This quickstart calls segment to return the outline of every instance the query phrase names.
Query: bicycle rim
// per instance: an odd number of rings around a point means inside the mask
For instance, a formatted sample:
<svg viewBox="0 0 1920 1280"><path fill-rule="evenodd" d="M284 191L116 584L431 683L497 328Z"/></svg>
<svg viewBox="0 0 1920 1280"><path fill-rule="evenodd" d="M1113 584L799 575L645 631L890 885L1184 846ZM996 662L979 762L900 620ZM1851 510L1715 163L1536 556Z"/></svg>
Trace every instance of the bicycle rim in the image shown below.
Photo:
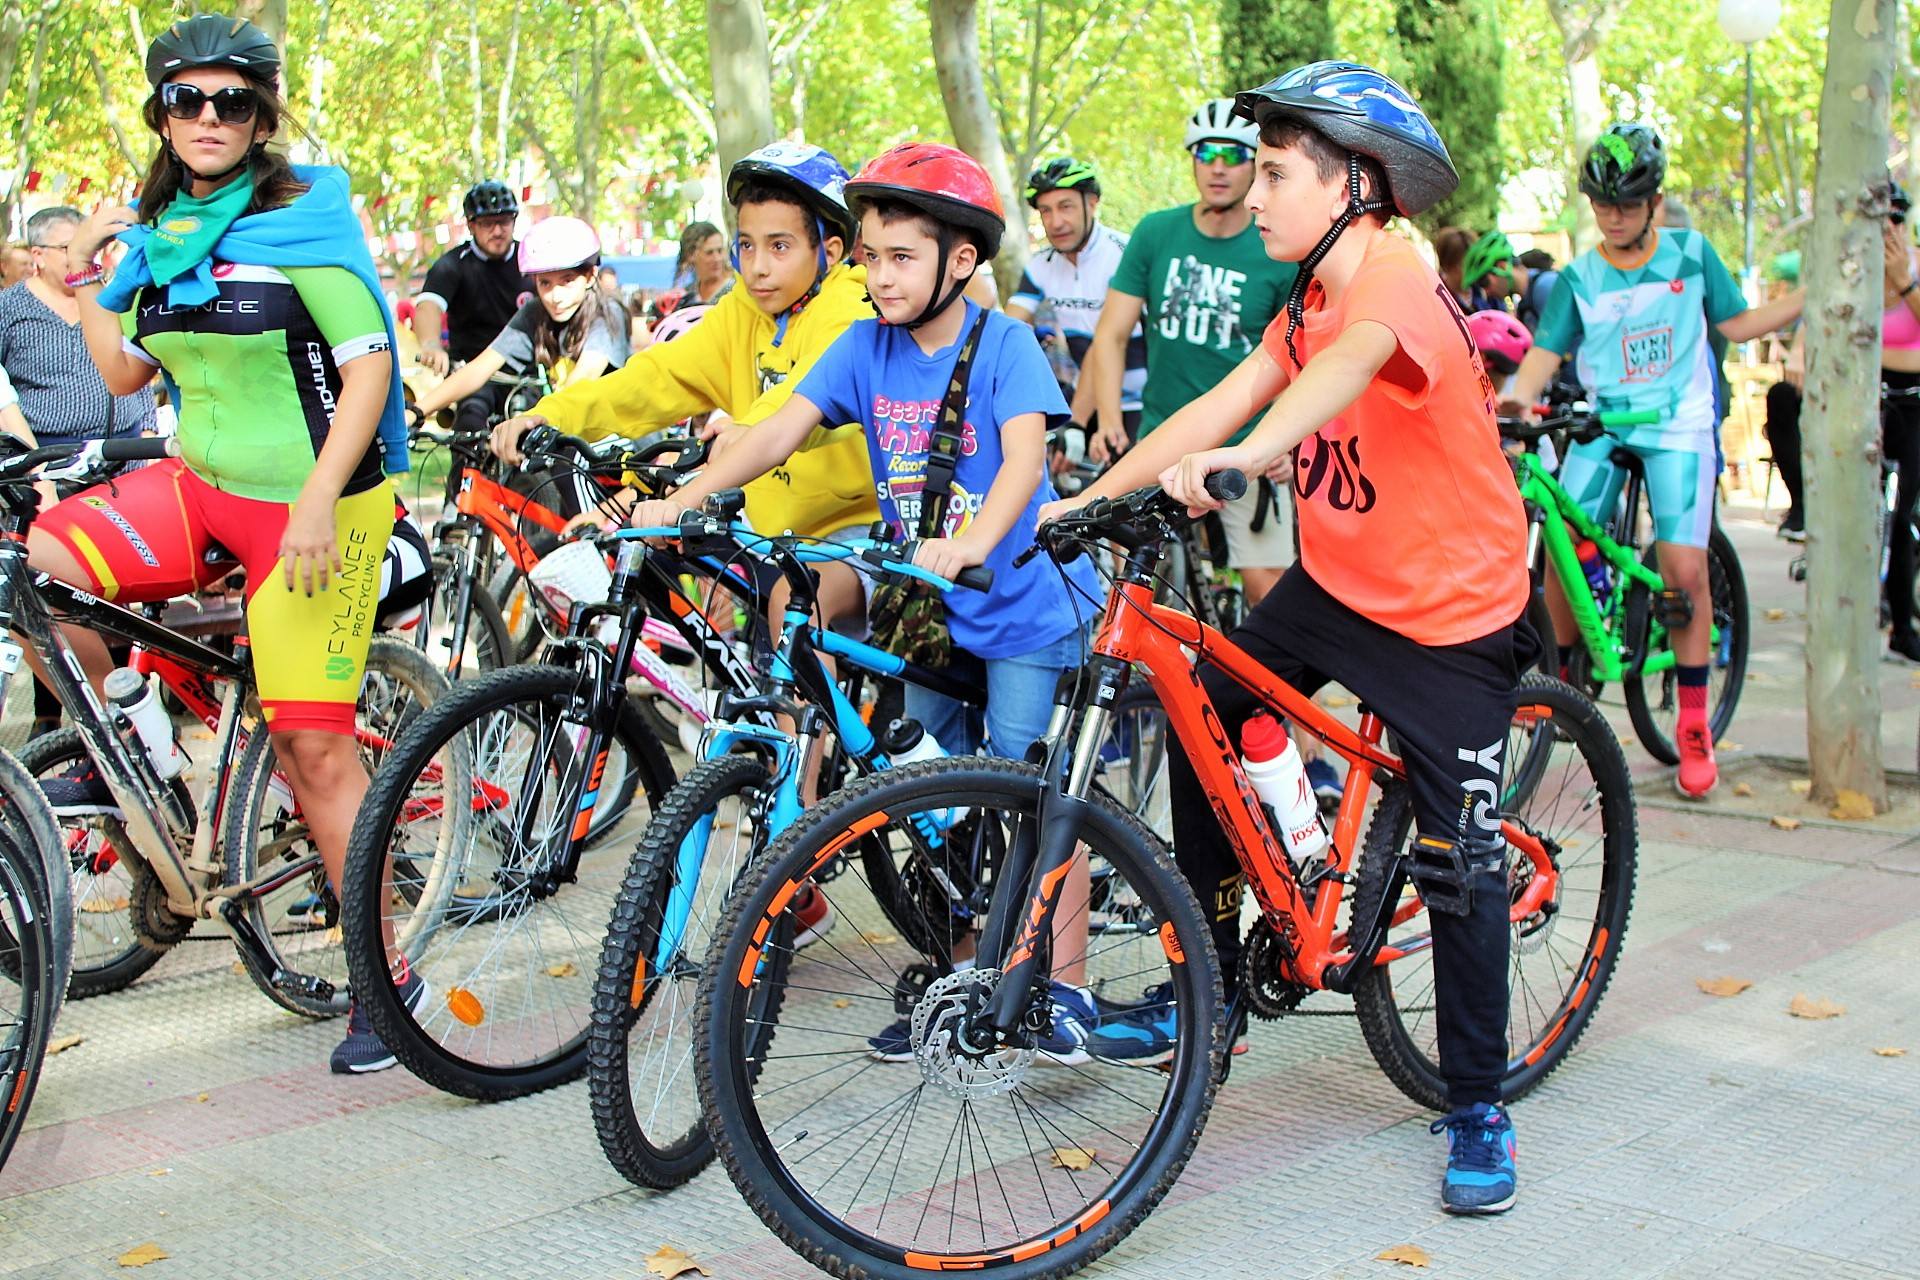
<svg viewBox="0 0 1920 1280"><path fill-rule="evenodd" d="M803 881L865 834L892 843L912 826L971 823L971 834L942 846L936 868L954 882L994 829L1003 845L1031 817L1041 789L1037 768L1000 761L957 758L881 773L838 794L781 838L736 892L702 982L698 1078L710 1131L737 1185L765 1222L802 1255L834 1275L909 1276L962 1267L1023 1276L1072 1270L1121 1239L1171 1186L1205 1120L1221 1050L1217 969L1193 896L1149 832L1106 800L1096 801L1080 836L1127 884L1140 905L1125 925L1064 934L1054 972L1082 960L1093 992L1138 1001L1143 987L1180 1018L1165 1071L1143 1058L1053 1059L1031 1047L968 1051L971 1008L997 984L998 972L975 967L955 971L893 930L860 858L824 887L835 924L815 946L793 953L783 979L766 972ZM875 1061L868 1041L899 1016L908 1061ZM923 923L955 946L966 913L957 905ZM1031 1006L1046 1026L1046 996ZM770 1001L757 989L772 983L781 988Z"/></svg>
<svg viewBox="0 0 1920 1280"><path fill-rule="evenodd" d="M52 954L54 922L40 887L39 852L20 842L18 829L0 823L0 1098L7 1100L0 1110L0 1167L4 1165L25 1122L38 1079L54 1016L55 975Z"/></svg>
<svg viewBox="0 0 1920 1280"><path fill-rule="evenodd" d="M1739 560L1724 532L1716 526L1711 532L1708 547L1709 573L1716 641L1710 657L1708 677L1709 729L1717 743L1730 728L1742 692L1751 639L1747 592ZM1625 699L1636 735L1649 753L1666 765L1678 763L1676 732L1678 713L1677 673L1672 668L1653 676L1629 675L1624 682ZM1649 549L1647 562L1652 566L1654 552Z"/></svg>

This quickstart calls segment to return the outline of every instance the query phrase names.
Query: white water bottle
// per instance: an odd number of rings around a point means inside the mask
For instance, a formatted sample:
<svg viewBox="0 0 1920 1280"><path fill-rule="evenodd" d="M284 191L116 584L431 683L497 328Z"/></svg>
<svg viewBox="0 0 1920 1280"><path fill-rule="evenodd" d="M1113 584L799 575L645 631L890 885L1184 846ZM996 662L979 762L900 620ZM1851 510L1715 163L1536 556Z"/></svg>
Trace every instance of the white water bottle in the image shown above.
<svg viewBox="0 0 1920 1280"><path fill-rule="evenodd" d="M916 721L901 719L892 722L882 739L887 746L890 764L896 768L928 760L944 758L948 755L932 734ZM907 740L908 746L897 749L894 745Z"/></svg>
<svg viewBox="0 0 1920 1280"><path fill-rule="evenodd" d="M1263 712L1249 720L1241 732L1242 764L1253 790L1274 816L1287 853L1298 863L1317 855L1327 847L1329 838L1299 752L1278 720Z"/></svg>
<svg viewBox="0 0 1920 1280"><path fill-rule="evenodd" d="M146 679L132 669L123 667L109 673L102 686L107 696L132 726L153 765L158 778L165 782L176 776L185 768L186 758L176 740L172 723L158 697Z"/></svg>

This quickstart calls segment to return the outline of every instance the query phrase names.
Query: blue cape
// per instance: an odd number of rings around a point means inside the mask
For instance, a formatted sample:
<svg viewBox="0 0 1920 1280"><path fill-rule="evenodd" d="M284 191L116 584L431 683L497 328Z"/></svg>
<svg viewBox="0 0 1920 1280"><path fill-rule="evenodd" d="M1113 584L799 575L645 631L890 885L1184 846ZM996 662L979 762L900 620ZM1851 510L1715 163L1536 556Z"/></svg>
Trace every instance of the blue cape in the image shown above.
<svg viewBox="0 0 1920 1280"><path fill-rule="evenodd" d="M408 437L394 324L358 217L352 207L347 174L337 167L293 166L294 175L311 188L283 209L239 217L213 247L209 258L165 287L168 306L193 308L207 305L218 297L210 258L244 265L274 267L342 267L353 273L373 294L385 323L392 366L388 399L377 430L386 473L397 474L409 470ZM154 284L144 248L151 229L140 224L117 236L129 249L97 300L110 311L126 312L140 289ZM176 406L181 401L170 376L168 387Z"/></svg>

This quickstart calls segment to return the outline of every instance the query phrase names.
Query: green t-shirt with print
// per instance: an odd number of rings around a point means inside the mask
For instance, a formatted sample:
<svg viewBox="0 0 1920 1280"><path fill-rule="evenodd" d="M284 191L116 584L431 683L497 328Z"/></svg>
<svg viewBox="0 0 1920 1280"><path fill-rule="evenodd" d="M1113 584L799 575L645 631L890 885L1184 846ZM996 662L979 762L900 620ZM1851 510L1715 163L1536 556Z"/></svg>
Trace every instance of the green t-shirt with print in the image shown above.
<svg viewBox="0 0 1920 1280"><path fill-rule="evenodd" d="M1281 310L1297 273L1297 265L1270 260L1258 232L1251 222L1237 235L1223 238L1204 235L1194 225L1192 204L1148 214L1136 225L1110 287L1144 300L1143 326L1147 349L1147 382L1142 398L1141 437L1181 407L1215 386L1257 346L1266 327ZM1258 414L1238 430L1229 443L1239 443L1256 423Z"/></svg>

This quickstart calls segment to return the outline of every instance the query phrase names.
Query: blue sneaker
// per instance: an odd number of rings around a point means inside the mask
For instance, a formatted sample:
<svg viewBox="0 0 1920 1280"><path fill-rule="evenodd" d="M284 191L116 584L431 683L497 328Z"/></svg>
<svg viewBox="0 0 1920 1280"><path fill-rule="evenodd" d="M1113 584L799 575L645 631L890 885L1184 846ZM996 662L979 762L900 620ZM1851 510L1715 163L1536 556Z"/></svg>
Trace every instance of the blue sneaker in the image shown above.
<svg viewBox="0 0 1920 1280"><path fill-rule="evenodd" d="M1170 1058L1177 1041L1178 1029L1177 1010L1173 1000L1171 983L1162 983L1147 990L1139 1003L1123 1011L1102 1017L1085 1042L1085 1047L1094 1057L1123 1062L1154 1063Z"/></svg>
<svg viewBox="0 0 1920 1280"><path fill-rule="evenodd" d="M1451 1214L1495 1214L1511 1208L1516 1198L1516 1142L1510 1118L1503 1107L1478 1102L1465 1109L1456 1111L1429 1126L1432 1133L1450 1132L1450 1153L1442 1190L1443 1208Z"/></svg>
<svg viewBox="0 0 1920 1280"><path fill-rule="evenodd" d="M1316 757L1305 762L1306 776L1316 798L1323 810L1337 807L1343 793L1343 782L1330 762L1324 758Z"/></svg>
<svg viewBox="0 0 1920 1280"><path fill-rule="evenodd" d="M911 1036L911 1025L909 1019L901 1018L874 1036L868 1038L871 1058L881 1062L911 1062L914 1057Z"/></svg>
<svg viewBox="0 0 1920 1280"><path fill-rule="evenodd" d="M1050 983L1051 1023L1049 1031L1037 1039L1036 1048L1046 1060L1058 1065L1081 1065L1093 1060L1086 1047L1101 1019L1091 992L1054 980Z"/></svg>
<svg viewBox="0 0 1920 1280"><path fill-rule="evenodd" d="M397 1060L378 1035L356 1002L349 1007L347 1035L330 1056L330 1070L336 1074L362 1074L386 1070L396 1065ZM417 1013L427 1000L428 988L423 979L409 968L405 976L398 984L403 1004L410 1013Z"/></svg>

